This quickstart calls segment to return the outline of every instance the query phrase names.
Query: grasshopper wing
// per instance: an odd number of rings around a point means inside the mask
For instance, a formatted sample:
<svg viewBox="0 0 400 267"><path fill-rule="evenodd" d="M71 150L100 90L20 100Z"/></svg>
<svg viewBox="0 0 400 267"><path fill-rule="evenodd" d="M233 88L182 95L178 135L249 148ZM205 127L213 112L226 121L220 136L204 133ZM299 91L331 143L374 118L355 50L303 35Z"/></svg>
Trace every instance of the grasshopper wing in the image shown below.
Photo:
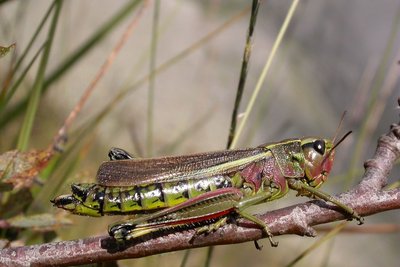
<svg viewBox="0 0 400 267"><path fill-rule="evenodd" d="M184 179L198 179L234 171L241 169L253 162L264 159L272 153L260 147L258 148L235 150L229 150L181 156L175 156L158 158L125 160L108 161L103 163L99 168L97 175L98 184L110 186L129 186L159 182L169 182L178 181Z"/></svg>

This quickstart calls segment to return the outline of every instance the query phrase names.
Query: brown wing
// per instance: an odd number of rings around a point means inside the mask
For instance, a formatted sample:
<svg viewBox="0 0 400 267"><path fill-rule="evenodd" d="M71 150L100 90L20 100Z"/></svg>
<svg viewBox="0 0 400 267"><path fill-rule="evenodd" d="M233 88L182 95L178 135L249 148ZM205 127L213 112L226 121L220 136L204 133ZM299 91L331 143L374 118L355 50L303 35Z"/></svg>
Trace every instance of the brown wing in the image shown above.
<svg viewBox="0 0 400 267"><path fill-rule="evenodd" d="M97 175L97 180L99 184L110 186L131 186L141 184L146 184L158 182L164 182L177 181L184 178L202 178L216 174L215 169L211 170L210 168L226 163L239 160L239 165L235 166L229 167L229 172L240 168L240 161L241 159L260 154L265 152L265 148L251 148L253 149L229 150L205 153L189 155L157 158L125 160L107 161L100 165ZM241 165L247 165L248 162Z"/></svg>

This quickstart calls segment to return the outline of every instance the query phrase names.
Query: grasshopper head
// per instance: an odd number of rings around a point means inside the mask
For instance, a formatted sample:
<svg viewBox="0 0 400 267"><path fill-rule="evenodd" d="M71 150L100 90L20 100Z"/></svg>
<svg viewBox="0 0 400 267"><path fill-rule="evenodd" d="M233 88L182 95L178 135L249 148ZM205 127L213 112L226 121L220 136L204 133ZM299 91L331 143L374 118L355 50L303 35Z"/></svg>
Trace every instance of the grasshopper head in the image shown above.
<svg viewBox="0 0 400 267"><path fill-rule="evenodd" d="M305 160L305 175L306 181L310 186L318 188L326 179L332 168L334 159L334 146L332 141L328 139L312 138L305 138L301 140L301 145L303 152Z"/></svg>
<svg viewBox="0 0 400 267"><path fill-rule="evenodd" d="M325 181L333 166L335 151L336 147L350 135L353 131L349 131L335 143L336 142L329 139L312 138L305 138L301 140L301 146L303 151L305 163L305 175L306 183L311 186L317 188ZM333 140L337 139L335 133L335 137Z"/></svg>

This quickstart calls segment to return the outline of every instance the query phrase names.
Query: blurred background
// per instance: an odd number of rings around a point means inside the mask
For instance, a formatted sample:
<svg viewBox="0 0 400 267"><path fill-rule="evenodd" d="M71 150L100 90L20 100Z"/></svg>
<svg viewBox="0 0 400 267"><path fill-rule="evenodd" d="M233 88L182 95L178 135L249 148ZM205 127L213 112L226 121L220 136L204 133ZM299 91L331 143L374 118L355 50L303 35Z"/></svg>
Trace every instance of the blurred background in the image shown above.
<svg viewBox="0 0 400 267"><path fill-rule="evenodd" d="M106 234L107 224L118 219L112 218L88 218L70 215L51 206L49 200L62 193L68 193L70 184L79 181L93 182L99 163L108 159L107 154L110 147L120 147L139 157L177 155L225 149L233 110L250 13L251 1L193 1L160 1L155 50L151 50L155 3L151 0L140 17L132 35L98 85L70 130L64 154L58 157L55 167L40 174L39 181L30 190L34 200L24 210L25 214L49 213L70 220L74 224L67 226L54 225L51 236L25 229L14 233L18 245L79 238ZM363 172L363 162L374 154L377 138L388 131L391 123L398 122L397 100L399 96L400 20L400 1L391 0L371 1L329 1L305 0L300 2L264 83L237 147L250 147L287 138L307 136L333 137L343 111L348 111L341 134L352 129L354 133L338 148L334 169L323 190L333 194L345 191L358 182ZM29 149L43 149L47 147L67 116L92 81L120 38L129 22L137 15L138 8L132 7L133 1L81 1L63 1L44 77L44 85L29 141ZM296 266L396 266L399 261L400 234L396 232L372 234L341 233L305 256ZM54 1L36 0L32 1L0 1L0 47L16 43L16 49L0 59L0 81L3 89L10 68L23 52ZM259 253L251 243L216 247L210 266L286 266L327 232L320 231L318 237L278 236L279 248L270 248L267 240L261 240L265 248ZM240 111L244 111L292 1L262 1L257 19L246 85ZM15 149L27 107L20 103L30 95L40 64L40 54L11 98L0 112L0 153ZM120 266L178 266L185 252L175 252L141 259L120 261ZM45 42L53 16L49 16L29 51L18 73L22 73ZM398 210L367 217L365 226L376 224L398 224L400 219ZM256 207L261 212L308 200L291 193L288 197ZM204 266L207 248L192 250L187 266ZM155 67L164 66L155 76L151 87L147 81L152 57ZM390 183L398 181L399 170L391 172ZM154 97L149 99L149 86L154 89ZM101 31L101 37L88 42ZM119 98L120 92L128 92Z"/></svg>

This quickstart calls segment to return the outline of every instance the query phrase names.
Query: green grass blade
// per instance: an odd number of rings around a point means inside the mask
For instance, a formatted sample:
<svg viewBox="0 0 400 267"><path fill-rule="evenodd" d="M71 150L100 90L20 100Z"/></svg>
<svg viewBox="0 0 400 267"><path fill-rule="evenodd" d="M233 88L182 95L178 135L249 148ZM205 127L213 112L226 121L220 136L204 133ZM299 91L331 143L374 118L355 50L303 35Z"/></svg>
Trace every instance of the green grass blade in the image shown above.
<svg viewBox="0 0 400 267"><path fill-rule="evenodd" d="M97 31L81 46L74 52L65 59L45 80L43 86L43 93L47 90L52 83L56 81L77 63L85 55L97 44L103 39L131 13L138 5L143 0L134 0L136 1L131 1L122 8L108 21ZM25 107L28 103L28 97L16 103L0 120L0 128L4 127L16 117L22 113Z"/></svg>
<svg viewBox="0 0 400 267"><path fill-rule="evenodd" d="M62 4L62 0L57 0L55 8L54 13L53 19L50 27L43 55L41 60L36 78L33 86L25 116L18 140L17 144L17 148L22 151L26 150L28 145L29 138L31 133L34 121L35 116L37 111L43 86L44 77L55 33L57 24L59 17Z"/></svg>
<svg viewBox="0 0 400 267"><path fill-rule="evenodd" d="M55 5L56 1L57 0L54 0L45 14L34 33L33 34L27 46L24 51L19 58L13 70L13 76L15 73L19 68L22 63L26 57L36 39L43 28L44 25L47 21Z"/></svg>

